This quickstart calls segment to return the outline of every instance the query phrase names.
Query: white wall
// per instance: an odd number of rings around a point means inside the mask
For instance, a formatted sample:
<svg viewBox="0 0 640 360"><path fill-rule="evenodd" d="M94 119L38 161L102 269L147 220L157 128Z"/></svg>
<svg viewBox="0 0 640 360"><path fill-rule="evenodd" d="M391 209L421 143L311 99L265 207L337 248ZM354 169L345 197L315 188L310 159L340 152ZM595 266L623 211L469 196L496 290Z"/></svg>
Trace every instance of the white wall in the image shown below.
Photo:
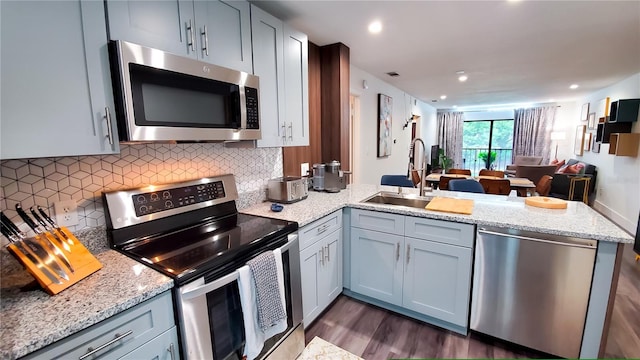
<svg viewBox="0 0 640 360"><path fill-rule="evenodd" d="M594 208L606 215L620 226L629 232L635 234L640 206L640 157L627 157L608 155L609 144L601 144L600 153L586 152L581 156L573 155L573 147L576 126L587 124L580 121L581 106L585 103L590 103L590 112L597 112L597 107L600 101L608 96L612 102L621 99L640 98L640 72L610 87L603 89L577 101L573 107L573 112L570 116L571 120L568 129L568 144L562 148L563 159L575 158L597 166L597 193ZM636 121L631 130L635 133L640 133L640 125ZM595 137L595 130L587 130L592 132Z"/></svg>
<svg viewBox="0 0 640 360"><path fill-rule="evenodd" d="M417 126L417 136L422 137L427 148L428 157L430 146L436 144L436 109L395 87L352 65L350 71L351 94L359 97L360 111L360 119L354 126L354 158L356 172L353 177L353 183L360 183L379 184L381 176L385 174L407 174L409 149L411 138L411 123L403 129L405 123L413 114L421 116L420 122ZM392 129L391 133L393 141L391 156L377 158L378 96L379 92L393 98ZM367 81L368 89L363 89L363 80Z"/></svg>

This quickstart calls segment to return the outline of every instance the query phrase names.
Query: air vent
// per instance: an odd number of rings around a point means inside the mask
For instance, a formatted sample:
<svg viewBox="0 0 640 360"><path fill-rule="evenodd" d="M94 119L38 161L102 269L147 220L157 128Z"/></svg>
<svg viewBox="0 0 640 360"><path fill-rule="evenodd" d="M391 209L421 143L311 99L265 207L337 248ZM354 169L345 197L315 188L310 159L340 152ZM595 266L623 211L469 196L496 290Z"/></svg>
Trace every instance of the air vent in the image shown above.
<svg viewBox="0 0 640 360"><path fill-rule="evenodd" d="M387 72L386 74L392 77L397 77L400 75L397 72L393 71L391 72Z"/></svg>
<svg viewBox="0 0 640 360"><path fill-rule="evenodd" d="M439 101L437 99L433 99L432 98L431 102L435 103Z"/></svg>

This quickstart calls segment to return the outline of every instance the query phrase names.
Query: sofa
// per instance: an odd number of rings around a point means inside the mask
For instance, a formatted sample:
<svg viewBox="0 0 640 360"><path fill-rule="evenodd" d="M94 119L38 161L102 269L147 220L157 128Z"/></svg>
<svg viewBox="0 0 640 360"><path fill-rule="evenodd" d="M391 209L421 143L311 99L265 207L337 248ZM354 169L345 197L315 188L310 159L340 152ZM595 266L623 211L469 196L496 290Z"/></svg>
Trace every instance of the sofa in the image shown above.
<svg viewBox="0 0 640 360"><path fill-rule="evenodd" d="M516 155L514 161L514 163L506 166L505 174L507 177L511 177L515 176L517 166L522 165L540 165L544 157L536 156L526 156Z"/></svg>
<svg viewBox="0 0 640 360"><path fill-rule="evenodd" d="M582 199L585 183L583 182L577 182L575 186L573 199L569 199L569 190L571 178L577 176L587 176L591 178L589 188L587 193L589 205L592 205L595 198L595 194L597 175L597 171L595 166L575 159L571 159L562 167L557 171L561 171L567 167L579 164L583 164L584 166L579 174L571 174L559 172L554 173L549 194L549 196L568 200L582 201Z"/></svg>
<svg viewBox="0 0 640 360"><path fill-rule="evenodd" d="M530 180L535 184L538 184L539 180L545 175L553 176L557 169L557 165L517 165L516 168L515 177L520 178L526 178Z"/></svg>

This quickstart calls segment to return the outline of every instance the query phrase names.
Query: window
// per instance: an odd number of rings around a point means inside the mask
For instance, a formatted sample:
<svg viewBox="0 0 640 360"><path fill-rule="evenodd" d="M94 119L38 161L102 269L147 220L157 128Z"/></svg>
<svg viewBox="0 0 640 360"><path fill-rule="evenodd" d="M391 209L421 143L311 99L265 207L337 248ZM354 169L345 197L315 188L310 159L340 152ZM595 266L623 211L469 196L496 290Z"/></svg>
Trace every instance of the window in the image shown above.
<svg viewBox="0 0 640 360"><path fill-rule="evenodd" d="M514 119L496 120L465 121L463 125L463 158L464 168L471 170L473 175L477 175L480 169L505 170L507 164L511 164L513 144L513 135Z"/></svg>

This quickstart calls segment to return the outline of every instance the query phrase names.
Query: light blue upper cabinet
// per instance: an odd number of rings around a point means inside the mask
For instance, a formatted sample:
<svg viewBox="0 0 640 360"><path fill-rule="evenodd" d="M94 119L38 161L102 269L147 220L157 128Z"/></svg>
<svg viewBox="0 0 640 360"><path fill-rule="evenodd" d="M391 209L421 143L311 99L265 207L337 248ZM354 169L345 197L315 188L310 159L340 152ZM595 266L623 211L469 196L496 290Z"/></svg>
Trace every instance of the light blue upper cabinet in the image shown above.
<svg viewBox="0 0 640 360"><path fill-rule="evenodd" d="M109 31L109 39L114 40L123 40L184 56L195 58L214 64L250 73L252 69L250 15L250 4L245 1L224 1L210 0L204 1L174 0L140 1L108 0L107 4Z"/></svg>
<svg viewBox="0 0 640 360"><path fill-rule="evenodd" d="M188 0L125 1L121 0L106 1L109 30L109 39L114 40L122 40L184 56L196 57L197 52L194 43L195 37L193 1Z"/></svg>
<svg viewBox="0 0 640 360"><path fill-rule="evenodd" d="M208 1L194 1L196 32L195 30L199 52L199 57L210 63L246 72L252 74L253 66L251 47L251 33L250 4L245 1Z"/></svg>
<svg viewBox="0 0 640 360"><path fill-rule="evenodd" d="M0 3L1 23L1 66L0 153L2 159L66 156L117 153L119 149L115 120L107 50L107 39L104 7L100 1L0 1Z"/></svg>
<svg viewBox="0 0 640 360"><path fill-rule="evenodd" d="M285 25L284 30L285 37L284 42L285 51L284 60L284 69L285 79L287 143L288 146L309 146L309 111L308 92L309 88L308 83L308 39L306 35L291 28Z"/></svg>
<svg viewBox="0 0 640 360"><path fill-rule="evenodd" d="M251 13L252 47L254 62L254 74L260 77L260 114L262 139L256 143L261 147L270 147L283 146L286 134L285 117L284 66L284 47L283 22L255 6L251 5Z"/></svg>

